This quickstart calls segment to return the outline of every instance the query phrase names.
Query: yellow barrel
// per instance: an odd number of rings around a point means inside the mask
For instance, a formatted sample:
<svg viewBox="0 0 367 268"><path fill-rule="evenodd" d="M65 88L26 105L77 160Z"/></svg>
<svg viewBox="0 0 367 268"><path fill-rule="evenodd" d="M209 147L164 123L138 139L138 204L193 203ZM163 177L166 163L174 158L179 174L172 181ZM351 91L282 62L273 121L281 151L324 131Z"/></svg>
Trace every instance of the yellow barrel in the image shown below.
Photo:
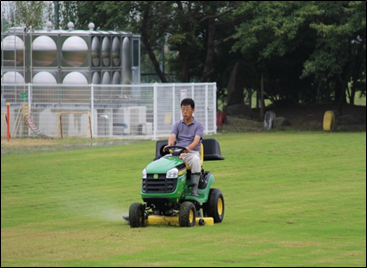
<svg viewBox="0 0 367 268"><path fill-rule="evenodd" d="M323 122L323 130L326 131L333 131L335 123L335 116L333 111L326 111L324 115Z"/></svg>

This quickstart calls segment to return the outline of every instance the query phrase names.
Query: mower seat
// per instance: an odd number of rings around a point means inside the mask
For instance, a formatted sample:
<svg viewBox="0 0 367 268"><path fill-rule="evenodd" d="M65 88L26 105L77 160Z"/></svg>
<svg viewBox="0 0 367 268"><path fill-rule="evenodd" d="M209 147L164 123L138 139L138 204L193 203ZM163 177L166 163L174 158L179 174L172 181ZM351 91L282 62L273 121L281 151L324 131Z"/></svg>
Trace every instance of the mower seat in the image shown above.
<svg viewBox="0 0 367 268"><path fill-rule="evenodd" d="M220 146L217 140L213 138L205 138L207 139L203 139L202 142L204 144L205 148L204 160L207 161L219 160L223 160L225 159L221 154Z"/></svg>
<svg viewBox="0 0 367 268"><path fill-rule="evenodd" d="M213 138L206 138L202 140L200 153L201 161L201 165L203 165L203 161L223 160L225 159L221 154L221 152L219 144L217 140ZM156 160L163 156L167 154L163 152L163 148L168 144L168 140L160 140L156 142L156 157L153 159ZM204 152L204 145L205 147L205 155Z"/></svg>

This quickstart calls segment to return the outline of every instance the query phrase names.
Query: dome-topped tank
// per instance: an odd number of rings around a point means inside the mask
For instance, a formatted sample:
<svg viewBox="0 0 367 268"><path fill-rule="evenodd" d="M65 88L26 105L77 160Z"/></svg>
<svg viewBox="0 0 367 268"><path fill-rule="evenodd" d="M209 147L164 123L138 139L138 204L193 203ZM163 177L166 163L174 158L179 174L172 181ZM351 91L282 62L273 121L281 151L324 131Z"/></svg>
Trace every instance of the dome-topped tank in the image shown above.
<svg viewBox="0 0 367 268"><path fill-rule="evenodd" d="M72 36L67 38L64 42L62 46L62 56L66 63L65 66L70 66L77 67L82 65L86 60L88 56L88 46L85 40L84 39L78 36Z"/></svg>
<svg viewBox="0 0 367 268"><path fill-rule="evenodd" d="M23 52L25 48L23 40L19 37L14 35L9 35L4 38L1 43L1 48L3 56L2 64L2 68L4 66L18 66L22 64L23 64L24 56Z"/></svg>
<svg viewBox="0 0 367 268"><path fill-rule="evenodd" d="M140 36L128 32L116 31L96 31L93 23L88 23L89 30L76 30L73 23L69 22L67 30L52 30L52 23L48 22L45 30L27 31L23 28L11 28L2 35L1 47L2 51L2 81L9 83L18 83L23 80L27 83L53 83L98 84L128 84L140 82ZM132 77L132 70L139 70L139 76ZM8 72L18 72L17 76ZM26 75L20 74L26 69ZM139 42L139 46L135 46L136 42Z"/></svg>
<svg viewBox="0 0 367 268"><path fill-rule="evenodd" d="M57 54L57 46L55 40L54 41L51 37L44 35L43 35L36 37L33 41L32 49L33 55L32 53L33 62L34 66L49 66L53 64L56 60Z"/></svg>

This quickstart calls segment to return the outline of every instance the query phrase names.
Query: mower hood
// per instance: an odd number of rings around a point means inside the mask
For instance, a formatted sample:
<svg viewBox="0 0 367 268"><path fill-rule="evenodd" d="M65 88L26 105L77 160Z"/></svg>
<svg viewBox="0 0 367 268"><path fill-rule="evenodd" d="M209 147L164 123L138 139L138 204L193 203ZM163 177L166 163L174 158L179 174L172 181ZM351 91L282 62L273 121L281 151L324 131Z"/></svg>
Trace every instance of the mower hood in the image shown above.
<svg viewBox="0 0 367 268"><path fill-rule="evenodd" d="M184 164L182 160L177 157L169 156L167 157L163 157L151 163L146 167L146 171L148 174L152 174L154 173L159 174L163 174L167 172L169 170L173 168L181 165Z"/></svg>

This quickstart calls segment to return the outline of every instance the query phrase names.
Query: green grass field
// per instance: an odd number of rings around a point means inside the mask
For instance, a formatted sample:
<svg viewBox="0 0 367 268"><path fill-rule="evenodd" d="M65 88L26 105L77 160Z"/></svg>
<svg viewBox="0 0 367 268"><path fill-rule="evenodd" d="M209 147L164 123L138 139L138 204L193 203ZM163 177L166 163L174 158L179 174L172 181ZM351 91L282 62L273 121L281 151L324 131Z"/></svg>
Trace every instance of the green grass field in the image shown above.
<svg viewBox="0 0 367 268"><path fill-rule="evenodd" d="M222 223L211 226L196 226L192 228L183 228L171 226L153 226L132 229L121 217L127 214L131 203L140 202L141 171L155 156L155 141L147 141L125 145L71 149L43 150L12 152L1 156L1 266L66 266L70 267L103 266L182 266L234 266L289 267L293 266L324 267L366 267L366 133L282 132L261 133L229 134L214 136L220 143L224 161L204 162L204 169L212 172L216 178L213 187L221 189L225 199L225 216Z"/></svg>

